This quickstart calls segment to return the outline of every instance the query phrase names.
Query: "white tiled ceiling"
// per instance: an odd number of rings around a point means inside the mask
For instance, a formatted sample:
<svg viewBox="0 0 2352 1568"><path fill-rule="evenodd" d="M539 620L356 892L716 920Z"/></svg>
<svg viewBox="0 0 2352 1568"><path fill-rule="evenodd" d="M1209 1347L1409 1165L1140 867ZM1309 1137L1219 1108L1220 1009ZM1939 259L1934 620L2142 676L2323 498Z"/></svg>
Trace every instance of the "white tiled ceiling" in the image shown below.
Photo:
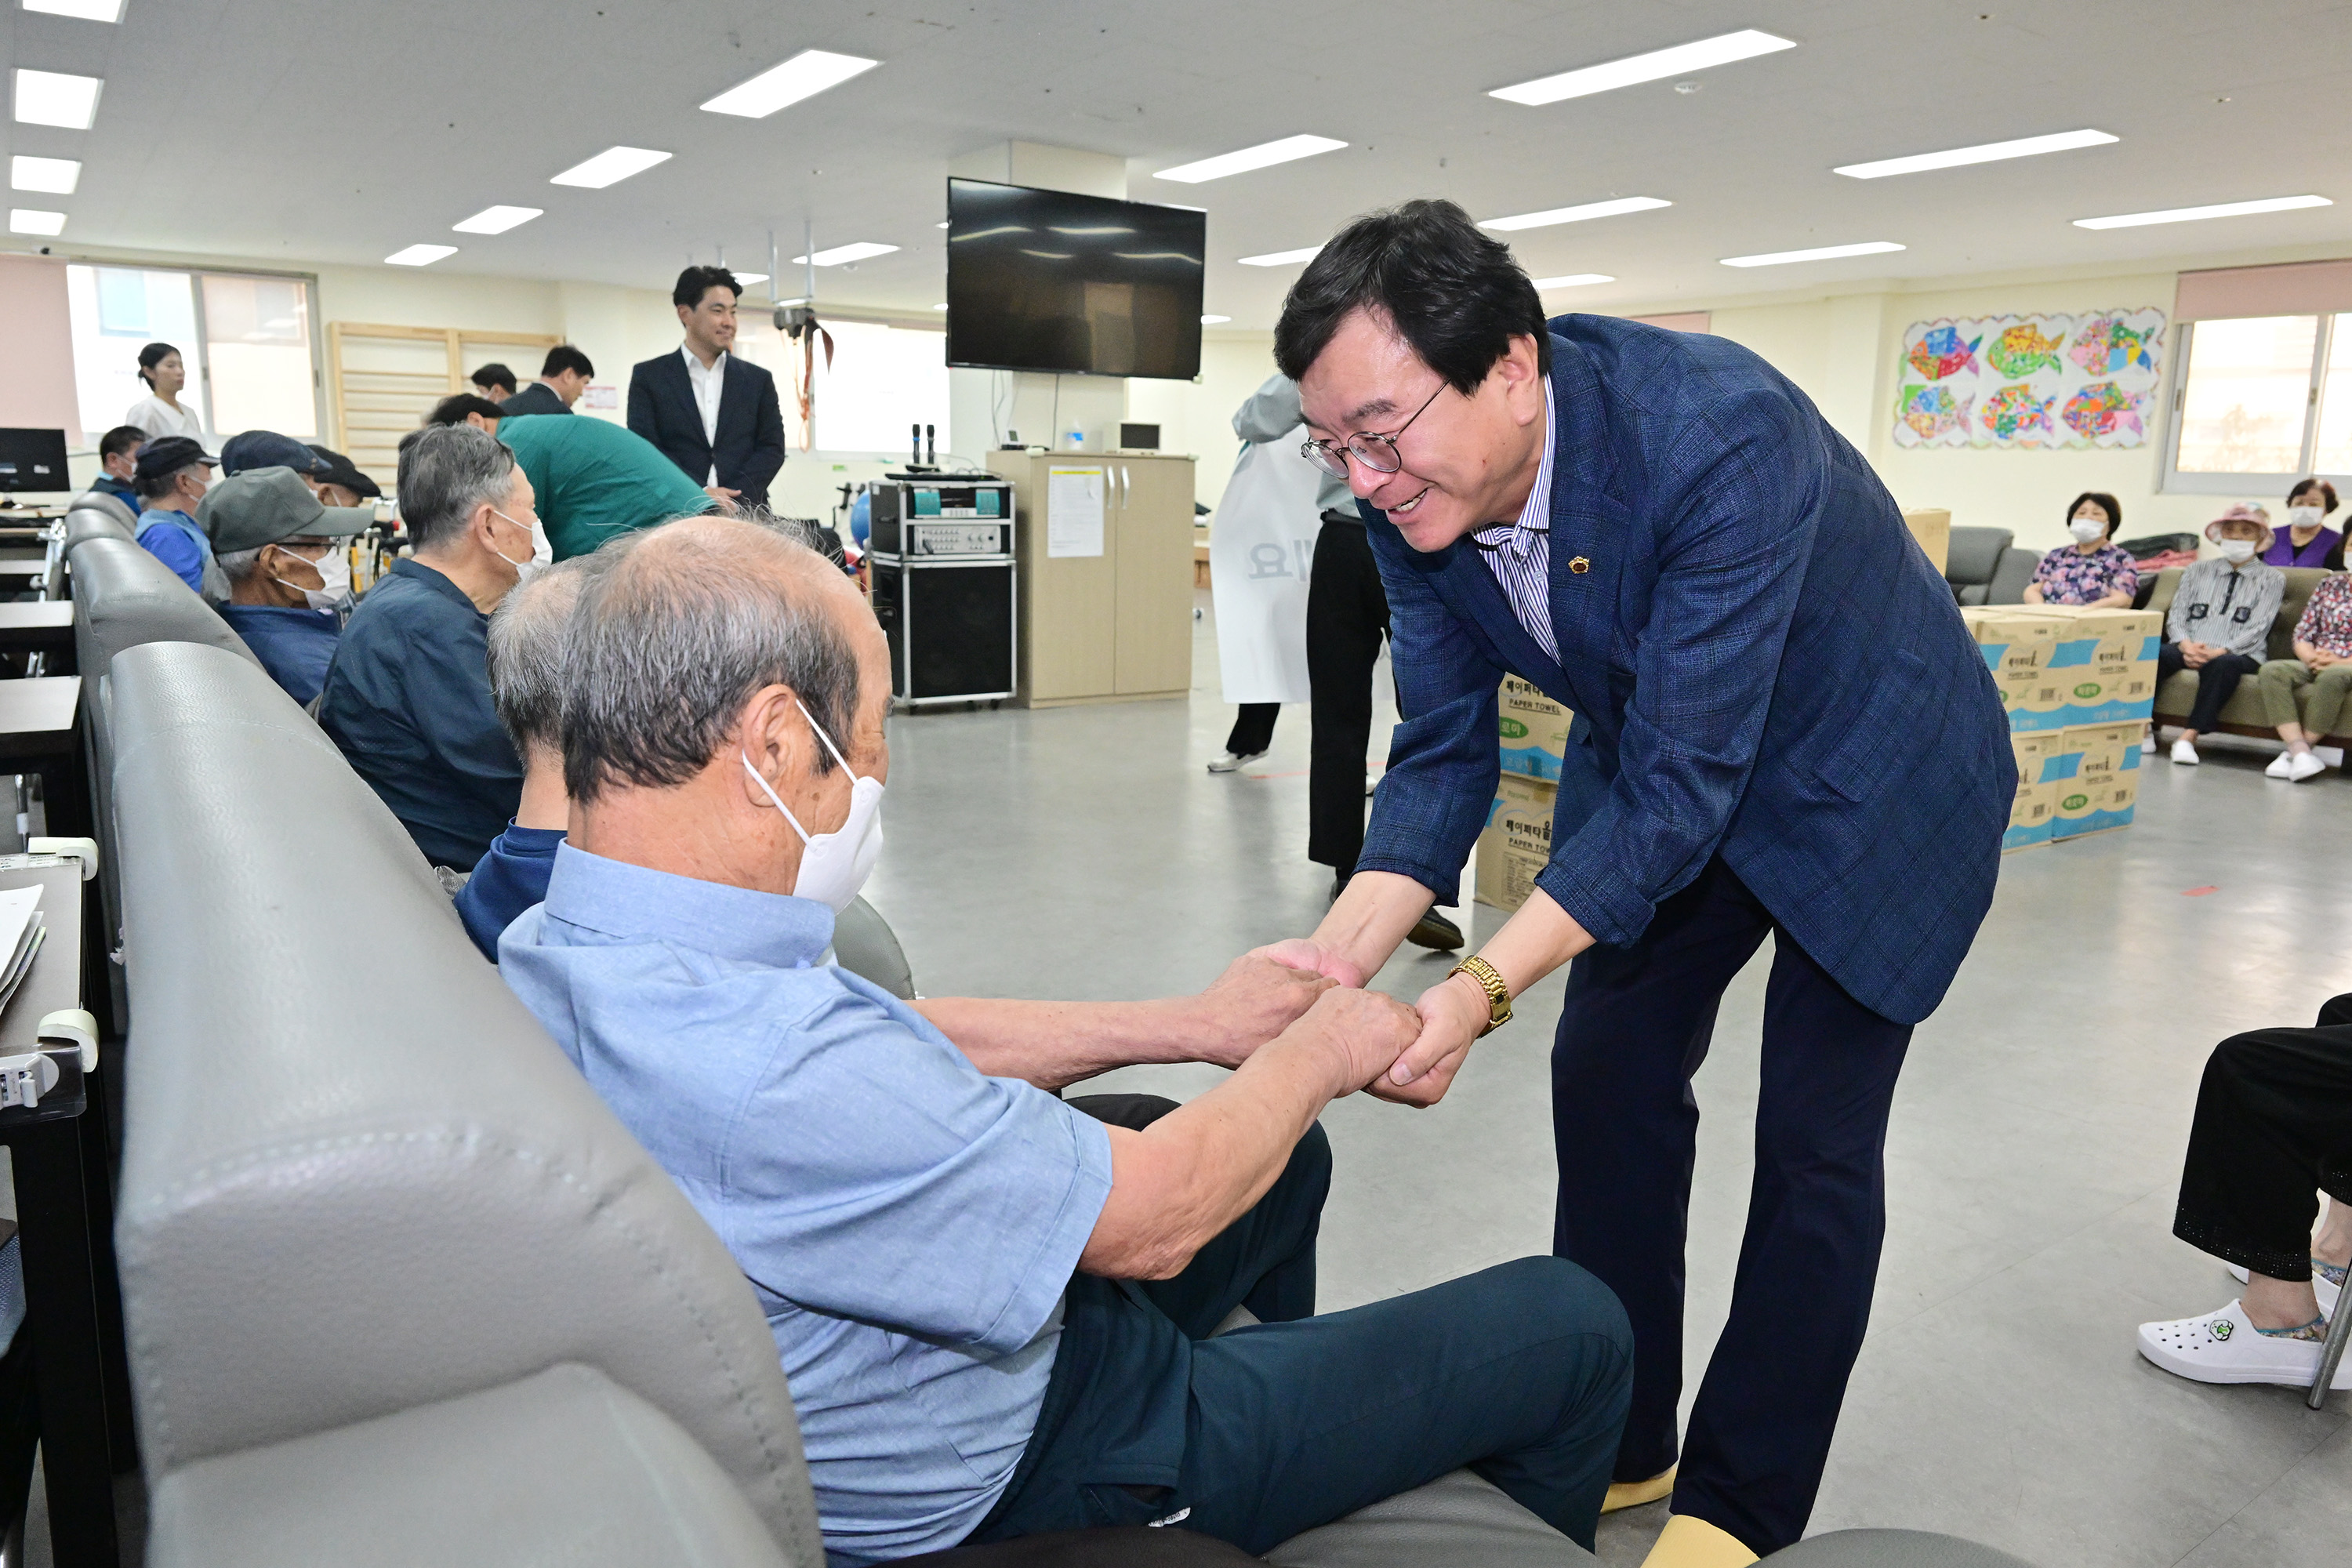
<svg viewBox="0 0 2352 1568"><path fill-rule="evenodd" d="M1294 271L1236 268L1234 258L1315 244L1354 212L1418 195L1450 195L1483 217L1645 195L1673 207L1515 235L1512 242L1536 275L1606 272L1618 281L1557 297L1562 310L1834 286L1848 279L1937 276L2293 246L2352 246L2352 6L2278 0L1947 4L1937 0L1609 4L1057 0L773 5L715 0L131 0L121 26L0 10L0 64L105 77L97 128L86 132L0 123L0 151L83 160L63 245L143 247L289 261L372 263L412 242L460 244L439 269L662 286L690 256L764 270L771 226L791 256L810 216L820 246L877 240L898 252L821 276L827 300L926 310L940 296L942 182L950 158L1013 137L1129 158L1131 195L1209 208L1209 310L1265 326ZM1752 26L1801 47L1699 73L1695 92L1664 80L1535 109L1490 99L1488 89ZM881 68L762 121L699 112L699 102L809 47L880 58ZM2086 126L2119 135L2116 145L1864 183L1831 174L1840 164ZM1303 132L1346 139L1349 149L1202 185L1153 182L1149 171ZM2191 226L2089 232L2072 218L2307 192L2335 197L2337 206ZM675 152L659 167L601 192L549 185L548 176L614 142ZM1883 238L1907 247L1895 254L1735 274L1718 258ZM547 216L501 237L451 236L452 223L498 203L545 207Z"/></svg>

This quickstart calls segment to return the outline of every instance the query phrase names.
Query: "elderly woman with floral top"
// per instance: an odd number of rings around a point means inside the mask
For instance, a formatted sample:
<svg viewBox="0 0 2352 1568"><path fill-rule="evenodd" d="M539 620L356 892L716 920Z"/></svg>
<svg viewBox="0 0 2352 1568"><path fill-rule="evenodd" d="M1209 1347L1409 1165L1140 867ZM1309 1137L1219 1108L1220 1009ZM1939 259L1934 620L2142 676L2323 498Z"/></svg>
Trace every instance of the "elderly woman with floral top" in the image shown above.
<svg viewBox="0 0 2352 1568"><path fill-rule="evenodd" d="M2134 558L2110 542L2121 520L2121 507L2114 496L2101 492L2084 492L2068 509L2068 527L2074 542L2049 552L2041 561L2023 595L2025 603L2129 608L2139 586L2139 572Z"/></svg>
<svg viewBox="0 0 2352 1568"><path fill-rule="evenodd" d="M2263 662L2257 675L2267 716L2289 748L2266 769L2267 776L2299 783L2319 774L2326 766L2313 749L2314 740L2335 733L2352 687L2352 578L2341 574L2325 578L2315 590L2294 632L2294 658ZM2296 699L2306 693L2308 724Z"/></svg>

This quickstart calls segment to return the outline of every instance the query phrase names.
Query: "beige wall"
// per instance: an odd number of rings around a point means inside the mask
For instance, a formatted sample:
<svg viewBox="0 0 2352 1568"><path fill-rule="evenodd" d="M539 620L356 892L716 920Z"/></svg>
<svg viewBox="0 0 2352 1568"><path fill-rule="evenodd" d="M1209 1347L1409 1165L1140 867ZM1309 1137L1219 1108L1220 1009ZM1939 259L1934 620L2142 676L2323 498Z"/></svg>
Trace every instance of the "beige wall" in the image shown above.
<svg viewBox="0 0 2352 1568"><path fill-rule="evenodd" d="M2178 268L2167 268L2094 275L1993 279L1951 279L1920 286L1760 304L1715 306L1712 331L1756 351L1811 395L1833 426L1864 452L1902 506L1948 508L1955 525L1991 525L2011 529L2020 546L2044 550L2065 542L2066 504L2084 489L2112 492L2124 508L2124 536L2200 531L2236 499L2260 500L2280 519L2284 497L2250 491L2245 497L2160 493L2164 434L2160 419L2140 447L2113 450L1904 449L1893 444L1893 407L1903 331L1914 322L1948 317L2155 307L2172 316ZM2175 383L2177 334L2168 331L2162 406L2168 406Z"/></svg>

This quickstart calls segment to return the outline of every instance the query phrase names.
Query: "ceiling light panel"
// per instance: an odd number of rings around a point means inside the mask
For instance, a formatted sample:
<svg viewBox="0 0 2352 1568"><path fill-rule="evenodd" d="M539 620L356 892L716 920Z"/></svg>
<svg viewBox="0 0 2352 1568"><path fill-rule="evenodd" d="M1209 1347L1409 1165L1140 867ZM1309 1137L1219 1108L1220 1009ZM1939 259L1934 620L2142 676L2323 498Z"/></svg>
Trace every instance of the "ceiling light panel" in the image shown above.
<svg viewBox="0 0 2352 1568"><path fill-rule="evenodd" d="M1845 245L1721 258L1721 265L1744 268L1777 265L1903 251L1906 247L1895 242L1875 241Z"/></svg>
<svg viewBox="0 0 2352 1568"><path fill-rule="evenodd" d="M2262 214L2332 205L2332 200L2314 195L2291 196L2074 220L2074 226L2094 229L2119 228Z"/></svg>
<svg viewBox="0 0 2352 1568"><path fill-rule="evenodd" d="M1318 255L1323 247L1319 246L1242 258L1238 258L1239 264L1258 267L1276 267L1304 263Z"/></svg>
<svg viewBox="0 0 2352 1568"><path fill-rule="evenodd" d="M458 247L445 245L426 244L414 244L383 258L388 265L419 267L429 265L457 252Z"/></svg>
<svg viewBox="0 0 2352 1568"><path fill-rule="evenodd" d="M14 71L14 114L18 122L79 130L89 130L94 121L103 79L91 77L21 68Z"/></svg>
<svg viewBox="0 0 2352 1568"><path fill-rule="evenodd" d="M111 24L120 24L126 0L21 0L25 11L54 15Z"/></svg>
<svg viewBox="0 0 2352 1568"><path fill-rule="evenodd" d="M1226 315L1212 314L1205 314L1201 317L1201 324L1207 325L1225 324L1231 321L1232 318Z"/></svg>
<svg viewBox="0 0 2352 1568"><path fill-rule="evenodd" d="M1612 275L1587 273L1583 274L1564 275L1533 279L1533 285L1539 291L1544 291L1613 282L1617 280Z"/></svg>
<svg viewBox="0 0 2352 1568"><path fill-rule="evenodd" d="M824 91L877 66L878 60L810 48L699 105L703 111L761 119Z"/></svg>
<svg viewBox="0 0 2352 1568"><path fill-rule="evenodd" d="M739 284L748 285L770 281L770 275L753 272L737 272L733 274Z"/></svg>
<svg viewBox="0 0 2352 1568"><path fill-rule="evenodd" d="M487 235L501 234L542 215L544 209L509 205L492 205L452 226L455 232Z"/></svg>
<svg viewBox="0 0 2352 1568"><path fill-rule="evenodd" d="M1187 184L1198 184L1345 148L1347 142L1309 134L1300 134L1160 171L1155 178Z"/></svg>
<svg viewBox="0 0 2352 1568"><path fill-rule="evenodd" d="M2118 137L2097 130L2086 129L1835 167L1833 173L1859 179L1872 179L2115 143Z"/></svg>
<svg viewBox="0 0 2352 1568"><path fill-rule="evenodd" d="M11 158L11 184L15 190L71 195L76 189L81 167L79 161L16 154Z"/></svg>
<svg viewBox="0 0 2352 1568"><path fill-rule="evenodd" d="M1757 30L1748 29L1550 76L1490 91L1489 96L1529 106L1542 105L1698 70L1794 47L1793 41Z"/></svg>
<svg viewBox="0 0 2352 1568"><path fill-rule="evenodd" d="M1589 220L1672 206L1671 201L1650 197L1628 197L1480 221L1478 226L1497 231L1513 231Z"/></svg>
<svg viewBox="0 0 2352 1568"><path fill-rule="evenodd" d="M825 267L845 264L896 252L900 248L897 246L872 242L855 242L814 252L814 256L796 256L792 258L793 264Z"/></svg>
<svg viewBox="0 0 2352 1568"><path fill-rule="evenodd" d="M60 212L34 209L13 208L10 213L9 227L12 233L30 236L53 237L60 235L66 222L66 215Z"/></svg>
<svg viewBox="0 0 2352 1568"><path fill-rule="evenodd" d="M550 183L600 190L668 160L673 153L627 146L614 146L551 177Z"/></svg>

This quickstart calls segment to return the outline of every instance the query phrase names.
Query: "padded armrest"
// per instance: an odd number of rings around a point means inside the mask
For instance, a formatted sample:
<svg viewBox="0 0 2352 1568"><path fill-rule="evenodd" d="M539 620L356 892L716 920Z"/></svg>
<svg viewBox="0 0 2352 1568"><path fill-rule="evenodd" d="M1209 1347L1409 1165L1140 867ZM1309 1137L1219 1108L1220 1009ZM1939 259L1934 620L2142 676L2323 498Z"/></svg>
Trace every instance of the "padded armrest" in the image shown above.
<svg viewBox="0 0 2352 1568"><path fill-rule="evenodd" d="M1282 1568L1580 1568L1598 1560L1494 1486L1464 1468L1291 1539L1266 1553L1266 1561Z"/></svg>
<svg viewBox="0 0 2352 1568"><path fill-rule="evenodd" d="M1801 1541L1764 1559L1760 1568L2033 1568L2031 1563L1995 1549L1939 1533L1885 1529L1858 1529L1828 1533Z"/></svg>
<svg viewBox="0 0 2352 1568"><path fill-rule="evenodd" d="M405 1568L426 1563L440 1568L633 1568L650 1563L692 1563L703 1568L786 1568L787 1561L740 1491L679 1426L652 1405L589 1368L564 1363L514 1384L320 1434L199 1462L163 1479L152 1496L149 1568Z"/></svg>

